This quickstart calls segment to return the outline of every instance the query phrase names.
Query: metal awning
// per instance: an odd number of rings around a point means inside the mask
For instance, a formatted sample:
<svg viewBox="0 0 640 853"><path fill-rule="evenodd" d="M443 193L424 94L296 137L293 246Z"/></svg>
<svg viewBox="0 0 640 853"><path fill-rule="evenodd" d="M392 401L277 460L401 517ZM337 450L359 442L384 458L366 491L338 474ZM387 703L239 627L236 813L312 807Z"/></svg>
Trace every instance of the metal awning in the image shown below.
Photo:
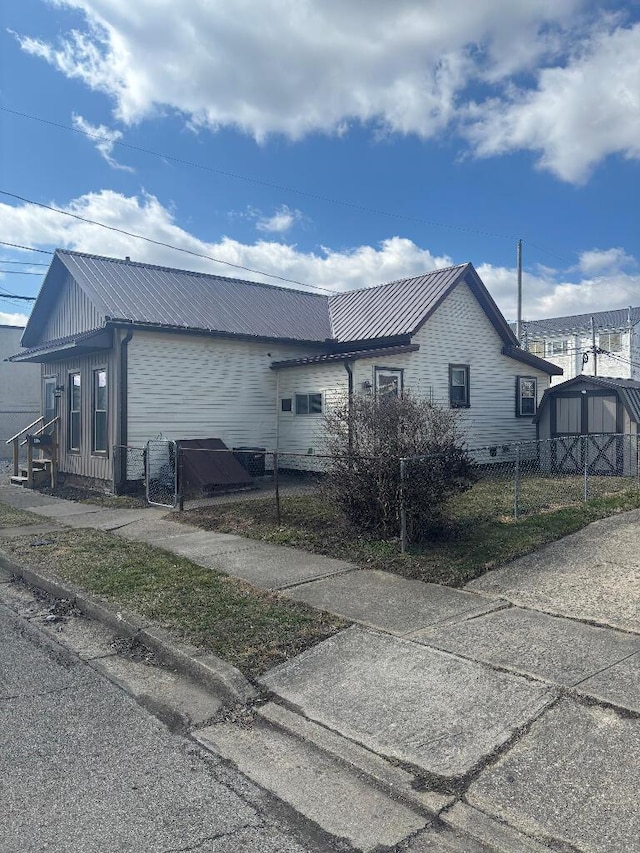
<svg viewBox="0 0 640 853"><path fill-rule="evenodd" d="M26 349L9 357L8 361L14 362L47 363L67 358L85 355L100 350L109 350L112 345L112 333L110 329L102 328L50 341L43 345Z"/></svg>

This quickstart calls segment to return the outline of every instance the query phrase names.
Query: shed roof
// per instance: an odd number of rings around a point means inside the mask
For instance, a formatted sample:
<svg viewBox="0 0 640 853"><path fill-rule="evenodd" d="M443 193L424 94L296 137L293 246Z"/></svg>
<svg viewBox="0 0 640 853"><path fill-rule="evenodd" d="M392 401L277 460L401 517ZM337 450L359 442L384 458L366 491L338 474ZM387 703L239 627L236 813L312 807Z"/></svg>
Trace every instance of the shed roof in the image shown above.
<svg viewBox="0 0 640 853"><path fill-rule="evenodd" d="M617 393L634 421L640 424L640 381L623 378L592 376L582 374L545 390L536 415L534 421L539 420L541 410L549 398L564 393L572 387L588 383L611 389Z"/></svg>

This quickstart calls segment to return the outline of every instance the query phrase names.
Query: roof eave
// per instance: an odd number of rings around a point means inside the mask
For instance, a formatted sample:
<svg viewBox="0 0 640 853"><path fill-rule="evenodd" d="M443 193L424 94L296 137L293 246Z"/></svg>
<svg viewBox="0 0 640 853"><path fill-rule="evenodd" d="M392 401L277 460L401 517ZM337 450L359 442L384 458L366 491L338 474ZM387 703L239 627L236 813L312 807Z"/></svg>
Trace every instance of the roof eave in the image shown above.
<svg viewBox="0 0 640 853"><path fill-rule="evenodd" d="M262 336L185 326L174 326L166 324L148 323L141 321L134 321L122 318L114 318L108 317L106 325L111 328L118 328L135 329L165 333L182 334L268 343L276 343L307 346L326 347L333 342L327 340L306 339L272 336Z"/></svg>
<svg viewBox="0 0 640 853"><path fill-rule="evenodd" d="M420 349L419 344L406 344L387 347L376 347L372 349L331 353L299 359L290 359L272 362L269 368L273 370L309 366L307 365L337 364L365 359L386 357L414 352Z"/></svg>
<svg viewBox="0 0 640 853"><path fill-rule="evenodd" d="M558 366L520 348L519 346L509 345L505 345L502 349L502 354L508 357L521 362L529 366L542 371L549 375L560 376L564 373L563 369Z"/></svg>

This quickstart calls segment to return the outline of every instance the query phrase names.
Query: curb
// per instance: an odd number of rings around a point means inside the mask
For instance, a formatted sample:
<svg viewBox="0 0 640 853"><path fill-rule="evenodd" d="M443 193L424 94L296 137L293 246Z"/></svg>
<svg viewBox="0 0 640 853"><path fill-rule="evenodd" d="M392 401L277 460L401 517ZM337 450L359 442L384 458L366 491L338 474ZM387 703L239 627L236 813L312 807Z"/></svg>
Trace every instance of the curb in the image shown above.
<svg viewBox="0 0 640 853"><path fill-rule="evenodd" d="M170 633L151 622L126 609L109 603L72 584L55 580L31 568L20 565L7 558L0 549L0 569L34 587L46 592L55 598L71 601L84 615L106 625L119 636L136 640L156 653L163 663L179 673L191 679L204 688L213 692L227 704L245 704L258 698L260 693L237 668L211 653L174 638Z"/></svg>

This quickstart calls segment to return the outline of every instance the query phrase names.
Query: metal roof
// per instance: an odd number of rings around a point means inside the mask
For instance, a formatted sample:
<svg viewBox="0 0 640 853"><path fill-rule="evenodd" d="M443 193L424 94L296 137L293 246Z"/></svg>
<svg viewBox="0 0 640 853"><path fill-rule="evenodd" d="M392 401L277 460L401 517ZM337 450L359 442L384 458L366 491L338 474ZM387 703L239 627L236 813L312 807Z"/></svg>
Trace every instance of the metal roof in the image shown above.
<svg viewBox="0 0 640 853"><path fill-rule="evenodd" d="M179 327L265 338L281 338L310 341L323 340L331 336L326 297L291 289L196 272L58 250L56 254L102 315L111 320L122 320L162 326Z"/></svg>
<svg viewBox="0 0 640 853"><path fill-rule="evenodd" d="M349 341L373 339L411 334L415 332L440 303L454 285L461 281L471 264L462 264L415 277L403 279L374 287L341 293L329 298L329 308L334 336L338 341Z"/></svg>
<svg viewBox="0 0 640 853"><path fill-rule="evenodd" d="M67 274L73 278L94 309L103 328L110 323L129 323L162 329L325 344L341 344L356 349L360 343L371 348L389 343L406 344L461 281L467 284L507 348L517 346L517 339L470 262L368 288L341 293L328 297L292 289L219 276L57 249L23 336L23 345L38 348L47 319L54 310ZM538 358L536 365L553 373L557 369ZM523 358L521 353L504 352L512 357ZM55 341L44 344L48 350Z"/></svg>
<svg viewBox="0 0 640 853"><path fill-rule="evenodd" d="M416 344L408 344L385 347L378 347L370 349L363 349L340 352L327 353L308 357L275 361L271 365L272 369L288 368L314 364L320 364L351 361L360 359L375 358L418 351L420 347Z"/></svg>
<svg viewBox="0 0 640 853"><path fill-rule="evenodd" d="M536 416L533 421L539 420L541 410L547 399L565 391L568 387L585 383L591 383L617 391L623 403L634 421L640 424L640 381L623 378L594 376L582 374L545 390Z"/></svg>
<svg viewBox="0 0 640 853"><path fill-rule="evenodd" d="M600 330L608 330L613 331L627 328L631 322L632 326L640 321L640 307L628 308L599 312L594 312L569 316L528 321L522 323L529 339L539 336L585 331L589 331L591 318L593 317L596 328ZM510 325L515 329L515 324Z"/></svg>

